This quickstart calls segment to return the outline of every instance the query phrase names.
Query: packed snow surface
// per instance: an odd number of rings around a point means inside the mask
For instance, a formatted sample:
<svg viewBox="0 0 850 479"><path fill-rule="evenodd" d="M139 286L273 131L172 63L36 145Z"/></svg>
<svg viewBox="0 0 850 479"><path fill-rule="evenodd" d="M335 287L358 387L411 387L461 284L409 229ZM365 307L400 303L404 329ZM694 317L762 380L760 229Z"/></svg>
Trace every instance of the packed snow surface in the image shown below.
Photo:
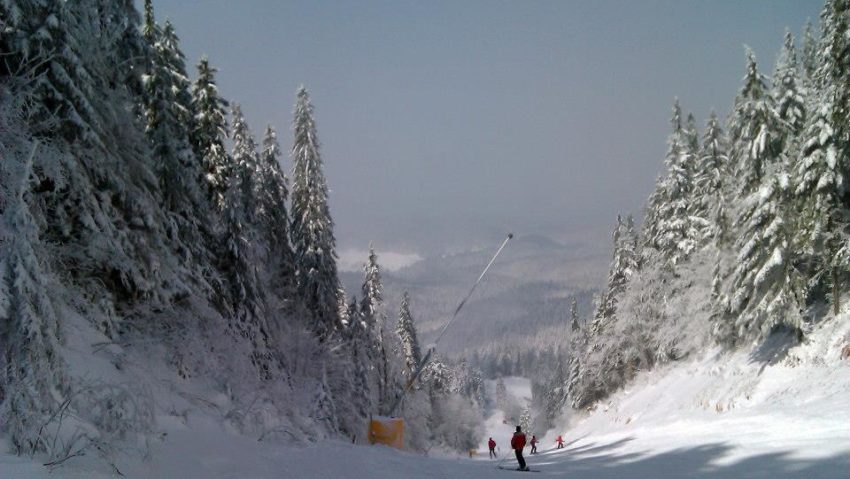
<svg viewBox="0 0 850 479"><path fill-rule="evenodd" d="M529 465L543 476L589 479L657 478L775 478L841 479L850 477L850 359L840 359L840 347L849 331L847 317L818 331L804 346L784 348L780 341L747 354L724 355L714 350L705 356L642 375L636 382L585 416L564 418L564 425L545 434L548 439L562 433L567 444L563 450L553 450L551 441L543 440L539 455L527 456ZM222 426L220 420L199 411L180 418L164 414L159 417L159 437L152 442L148 458L130 454L115 463L124 475L131 478L294 478L423 478L478 478L511 477L515 472L496 469L501 460L511 468L516 464L506 446L512 426L488 417L488 432L501 445L500 459L490 460L484 446L476 457L439 458L377 446L365 446L330 440L305 446L293 446L239 435ZM1 478L114 478L113 470L94 457L73 458L53 471L30 459L0 454ZM510 393L520 398L529 391L528 382L518 378L508 378L505 382Z"/></svg>

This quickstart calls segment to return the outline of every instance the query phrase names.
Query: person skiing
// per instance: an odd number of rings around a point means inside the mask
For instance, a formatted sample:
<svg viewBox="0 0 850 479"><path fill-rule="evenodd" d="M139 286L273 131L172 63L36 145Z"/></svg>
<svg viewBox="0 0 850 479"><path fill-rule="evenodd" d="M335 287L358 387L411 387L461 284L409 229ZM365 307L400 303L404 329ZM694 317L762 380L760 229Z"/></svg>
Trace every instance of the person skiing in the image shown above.
<svg viewBox="0 0 850 479"><path fill-rule="evenodd" d="M532 435L532 437L530 441L531 447L530 455L531 454L536 454L537 452L537 446L538 441L535 435Z"/></svg>
<svg viewBox="0 0 850 479"><path fill-rule="evenodd" d="M497 456L495 449L496 447L496 442L492 439L494 438L490 437L488 443L490 458L496 458Z"/></svg>
<svg viewBox="0 0 850 479"><path fill-rule="evenodd" d="M525 434L521 431L521 426L516 426L516 430L511 440L511 446L515 453L519 466L518 470L528 470L526 463L523 456L523 449L526 444L526 438Z"/></svg>
<svg viewBox="0 0 850 479"><path fill-rule="evenodd" d="M557 449L560 449L564 447L563 437L560 435L559 434L556 440L557 444Z"/></svg>

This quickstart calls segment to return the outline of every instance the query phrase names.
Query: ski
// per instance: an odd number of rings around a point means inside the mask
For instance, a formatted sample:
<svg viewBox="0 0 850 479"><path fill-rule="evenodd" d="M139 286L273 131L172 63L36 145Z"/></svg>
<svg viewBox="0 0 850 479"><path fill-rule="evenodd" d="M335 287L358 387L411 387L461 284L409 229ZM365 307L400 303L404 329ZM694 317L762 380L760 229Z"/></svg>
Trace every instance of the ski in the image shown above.
<svg viewBox="0 0 850 479"><path fill-rule="evenodd" d="M518 472L542 472L540 471L541 470L525 468L527 469L520 469L508 467L498 466L497 468L501 470L511 471Z"/></svg>

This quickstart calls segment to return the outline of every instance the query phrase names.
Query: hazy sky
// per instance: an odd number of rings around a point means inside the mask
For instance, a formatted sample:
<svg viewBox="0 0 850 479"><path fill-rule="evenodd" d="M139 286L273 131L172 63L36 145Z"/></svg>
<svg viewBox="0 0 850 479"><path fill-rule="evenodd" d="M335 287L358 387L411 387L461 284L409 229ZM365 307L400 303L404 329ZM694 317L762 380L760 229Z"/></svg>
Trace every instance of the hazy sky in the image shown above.
<svg viewBox="0 0 850 479"><path fill-rule="evenodd" d="M607 232L618 212L640 213L662 163L672 100L677 95L686 110L695 112L701 127L712 106L725 115L737 91L744 71L744 44L753 47L764 73L771 73L786 25L797 35L807 17L817 20L822 0L624 1L405 1L153 0L158 22L170 18L180 35L193 77L196 60L204 53L219 70L218 82L224 97L241 104L251 127L259 133L267 122L277 126L283 147L291 144L290 119L295 90L302 82L311 91L331 195L331 206L341 250L366 247L370 239L385 251L430 253L461 244L499 244L502 231L555 234L579 230L589 233Z"/></svg>

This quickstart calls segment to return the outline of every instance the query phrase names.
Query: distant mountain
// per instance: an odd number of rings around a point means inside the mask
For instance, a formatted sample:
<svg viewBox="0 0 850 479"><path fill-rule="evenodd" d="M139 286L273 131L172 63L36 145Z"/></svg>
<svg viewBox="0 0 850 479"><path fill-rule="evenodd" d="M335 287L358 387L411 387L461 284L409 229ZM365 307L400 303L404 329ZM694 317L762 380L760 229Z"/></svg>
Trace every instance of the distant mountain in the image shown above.
<svg viewBox="0 0 850 479"><path fill-rule="evenodd" d="M500 344L507 348L536 346L546 348L565 340L568 335L569 307L572 297L577 299L581 317L590 315L593 295L604 282L610 255L607 241L590 241L585 238L569 238L562 242L543 235L518 235L505 249L439 345L439 352L453 357L466 357L474 351ZM388 317L395 322L402 292L409 291L411 298L411 308L424 346L432 340L476 280L498 246L495 240L492 248L426 258L412 265L393 272L384 272L385 298ZM347 291L359 293L363 274L346 272L341 277ZM561 329L560 324L565 335L550 334Z"/></svg>

